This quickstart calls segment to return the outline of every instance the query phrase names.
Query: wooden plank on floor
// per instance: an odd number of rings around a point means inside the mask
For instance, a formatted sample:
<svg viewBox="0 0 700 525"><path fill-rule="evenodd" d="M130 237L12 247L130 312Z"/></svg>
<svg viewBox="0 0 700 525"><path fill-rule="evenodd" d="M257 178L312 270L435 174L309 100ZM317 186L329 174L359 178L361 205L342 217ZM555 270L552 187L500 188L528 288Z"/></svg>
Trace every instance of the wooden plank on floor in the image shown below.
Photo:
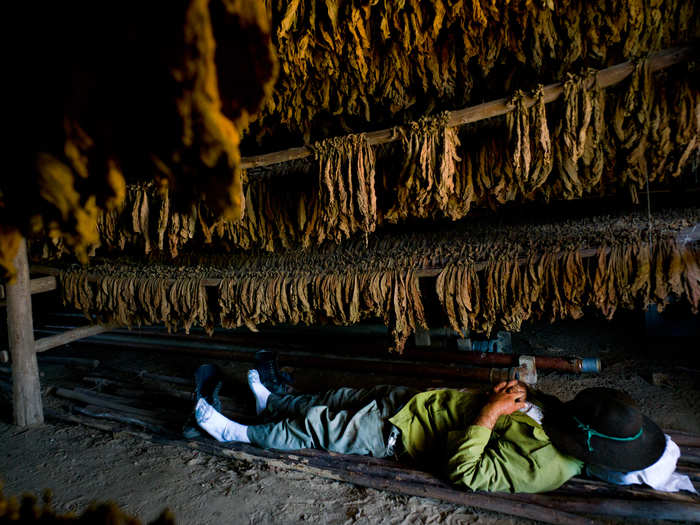
<svg viewBox="0 0 700 525"><path fill-rule="evenodd" d="M556 509L549 508L536 504L505 499L493 494L476 493L460 491L447 487L431 486L413 481L389 480L348 469L333 468L332 461L313 460L313 458L264 450L247 445L221 445L211 440L185 440L162 436L147 432L129 430L117 425L93 422L86 418L47 410L47 416L55 420L80 424L111 432L124 432L155 443L185 447L214 455L257 463L263 462L271 466L292 469L329 479L349 482L366 487L397 492L409 495L439 499L456 504L476 507L555 524L585 525L597 523L594 520Z"/></svg>
<svg viewBox="0 0 700 525"><path fill-rule="evenodd" d="M327 478L354 483L362 486L416 496L433 498L461 505L472 506L552 523L592 523L596 522L575 513L651 519L692 520L700 511L700 498L689 494L667 494L640 487L618 487L601 482L576 478L557 491L546 494L501 494L465 491L455 488L431 474L409 468L393 461L360 456L350 456L315 450L303 450L287 452L260 449L246 444L222 444L208 438L185 440L175 435L165 435L133 430L117 425L52 411L50 416L56 420L82 424L91 427L113 432L124 432L157 443L185 447L218 456L292 469Z"/></svg>

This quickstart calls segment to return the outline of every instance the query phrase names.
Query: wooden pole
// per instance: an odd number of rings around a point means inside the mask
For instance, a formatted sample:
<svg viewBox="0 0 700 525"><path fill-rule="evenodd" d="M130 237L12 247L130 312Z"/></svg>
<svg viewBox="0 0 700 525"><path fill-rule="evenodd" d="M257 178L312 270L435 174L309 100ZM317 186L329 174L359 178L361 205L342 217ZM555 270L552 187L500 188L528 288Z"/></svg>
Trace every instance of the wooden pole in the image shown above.
<svg viewBox="0 0 700 525"><path fill-rule="evenodd" d="M92 325L73 329L53 336L38 339L35 343L35 351L38 353L42 352L85 338L97 335L109 331L109 327L101 325Z"/></svg>
<svg viewBox="0 0 700 525"><path fill-rule="evenodd" d="M40 278L31 279L30 284L30 291L31 295L42 293L54 290L57 288L56 278L53 276L38 277ZM4 299L6 295L4 286L0 284L0 299Z"/></svg>
<svg viewBox="0 0 700 525"><path fill-rule="evenodd" d="M57 287L57 283L55 277L51 276L42 277L31 279L30 284L30 290L32 295L46 292L55 290Z"/></svg>
<svg viewBox="0 0 700 525"><path fill-rule="evenodd" d="M450 112L448 126L455 127L506 114L514 109L507 98L501 98L496 100ZM246 169L271 165L305 158L312 155L312 150L305 146L255 156L243 157L241 161L241 168ZM648 62L651 72L656 71L690 59L697 53L696 49L692 47L683 47L665 50L649 57ZM634 67L632 63L628 61L608 68L598 71L596 77L599 86L603 88L619 83L632 73ZM384 144L399 140L399 135L391 128L366 133L367 141L370 145ZM563 92L563 84L555 83L544 87L544 97L545 103L549 103L560 97ZM528 107L534 104L534 99L528 98L524 101Z"/></svg>
<svg viewBox="0 0 700 525"><path fill-rule="evenodd" d="M414 269L414 274L419 278L434 277L438 276L443 270L443 266L437 267ZM61 269L40 265L32 265L32 271L48 274L54 276L60 275ZM598 248L583 248L577 251L582 258L588 258L598 256ZM209 287L218 287L223 279L217 278L206 278L201 280L202 286ZM86 278L88 282L100 282L104 279L104 275L94 274L87 274ZM475 271L481 271L488 267L488 262L481 262L479 263L474 263L473 267ZM527 258L519 258L517 262L520 266L525 264L530 260ZM164 284L169 285L175 283L178 279L163 279ZM602 251L607 254L611 248L606 248ZM563 252L560 256L564 256Z"/></svg>
<svg viewBox="0 0 700 525"><path fill-rule="evenodd" d="M8 332L9 347L12 360L13 403L14 423L21 427L40 424L44 423L39 375L33 335L32 310L29 277L29 270L26 246L26 241L22 238L14 263L17 270L16 282L6 285Z"/></svg>
<svg viewBox="0 0 700 525"><path fill-rule="evenodd" d="M41 265L32 265L32 271L45 274L56 277L61 274L61 270L57 268ZM217 278L206 278L201 280L202 285L206 287L216 287L221 283L221 279ZM104 276L92 274L88 274L87 278L88 282L101 282ZM177 281L176 279L166 279L163 281L167 284L171 284Z"/></svg>
<svg viewBox="0 0 700 525"><path fill-rule="evenodd" d="M57 396L63 398L82 402L86 404L114 410L130 414L134 414L140 416L147 416L155 417L157 413L151 410L135 407L110 399L106 395L93 392L89 393L58 387L52 392ZM183 420L183 416L178 416L177 421L179 422ZM161 410L160 414L161 418L167 414Z"/></svg>

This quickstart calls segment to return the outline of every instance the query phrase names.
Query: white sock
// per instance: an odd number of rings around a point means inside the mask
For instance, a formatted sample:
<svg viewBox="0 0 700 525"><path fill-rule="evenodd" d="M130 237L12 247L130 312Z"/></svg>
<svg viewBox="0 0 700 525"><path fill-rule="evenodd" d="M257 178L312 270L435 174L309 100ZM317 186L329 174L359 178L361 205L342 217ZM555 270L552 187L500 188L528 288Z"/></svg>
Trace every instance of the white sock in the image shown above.
<svg viewBox="0 0 700 525"><path fill-rule="evenodd" d="M204 398L200 398L196 406L195 416L198 424L202 428L218 441L223 442L237 441L238 442L250 443L247 434L247 426L228 419L213 408Z"/></svg>
<svg viewBox="0 0 700 525"><path fill-rule="evenodd" d="M256 412L258 415L265 410L271 392L261 383L258 371L254 369L248 370L248 384L255 397L256 403Z"/></svg>

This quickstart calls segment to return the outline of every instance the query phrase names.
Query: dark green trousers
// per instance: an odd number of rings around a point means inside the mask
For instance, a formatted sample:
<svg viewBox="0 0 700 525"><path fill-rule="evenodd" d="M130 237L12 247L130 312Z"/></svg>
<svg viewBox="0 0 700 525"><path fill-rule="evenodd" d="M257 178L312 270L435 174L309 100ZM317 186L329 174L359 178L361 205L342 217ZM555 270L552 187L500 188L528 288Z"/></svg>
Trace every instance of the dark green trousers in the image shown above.
<svg viewBox="0 0 700 525"><path fill-rule="evenodd" d="M308 448L321 449L340 453L366 455L377 457L387 457L387 439L392 427L388 420L418 391L410 388L383 385L367 389L342 388L320 394L304 395L270 395L264 415L275 419L272 423L250 426L247 433L251 443L262 448L289 450Z"/></svg>

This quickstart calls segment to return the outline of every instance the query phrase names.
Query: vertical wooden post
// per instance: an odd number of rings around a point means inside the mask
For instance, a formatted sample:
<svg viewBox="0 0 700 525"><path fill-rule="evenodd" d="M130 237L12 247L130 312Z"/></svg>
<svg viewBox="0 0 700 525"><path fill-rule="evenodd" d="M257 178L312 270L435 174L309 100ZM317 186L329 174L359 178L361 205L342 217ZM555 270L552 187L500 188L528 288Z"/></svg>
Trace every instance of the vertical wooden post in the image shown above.
<svg viewBox="0 0 700 525"><path fill-rule="evenodd" d="M39 374L34 342L31 298L28 261L26 247L26 241L22 239L14 262L17 272L16 281L6 286L8 331L9 346L12 362L13 399L14 421L16 425L23 426L40 424L44 422L40 387Z"/></svg>

